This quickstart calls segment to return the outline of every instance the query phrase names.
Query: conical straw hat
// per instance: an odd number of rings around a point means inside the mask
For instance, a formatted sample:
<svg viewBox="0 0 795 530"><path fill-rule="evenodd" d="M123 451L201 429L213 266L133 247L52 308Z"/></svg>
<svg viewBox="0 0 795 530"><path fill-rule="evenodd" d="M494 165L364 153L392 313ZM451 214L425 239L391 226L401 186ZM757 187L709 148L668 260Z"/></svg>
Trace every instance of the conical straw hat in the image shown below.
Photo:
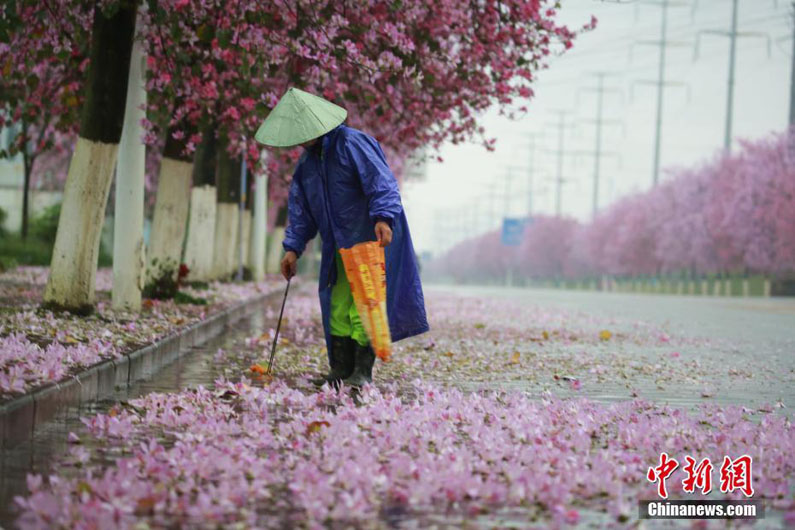
<svg viewBox="0 0 795 530"><path fill-rule="evenodd" d="M295 146L318 137L332 130L343 122L347 116L347 111L343 108L317 96L295 88L290 88L282 97L270 113L255 135L257 141L268 146L281 147Z"/></svg>

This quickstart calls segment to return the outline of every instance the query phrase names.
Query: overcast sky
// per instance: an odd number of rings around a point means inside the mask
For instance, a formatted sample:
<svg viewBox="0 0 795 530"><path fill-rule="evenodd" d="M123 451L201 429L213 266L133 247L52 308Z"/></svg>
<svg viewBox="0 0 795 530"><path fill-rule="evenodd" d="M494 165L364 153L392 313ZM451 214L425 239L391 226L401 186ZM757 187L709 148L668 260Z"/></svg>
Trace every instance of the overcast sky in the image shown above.
<svg viewBox="0 0 795 530"><path fill-rule="evenodd" d="M506 206L510 216L526 216L529 204L530 133L535 135L533 214L552 214L555 210L555 178L557 171L558 119L557 110L567 110L563 149L583 152L595 150L595 134L596 94L586 89L597 86L593 72L603 71L615 74L605 78L603 119L616 121L603 126L600 192L599 201L602 207L626 194L647 189L652 183L657 87L637 82L657 80L659 47L637 42L660 40L661 9L656 0L617 3L595 0L564 0L560 18L574 28L588 21L592 13L600 20L597 29L578 38L572 51L550 60L550 68L539 73L529 113L520 121L510 121L491 111L481 118L489 134L497 138L497 151L488 153L481 145L445 146L441 152L444 162L429 162L424 180L405 183L403 198L417 251L437 252L462 237L497 226ZM666 167L698 164L715 155L723 146L726 112L729 46L727 37L701 33L698 57L694 57L697 35L705 30L730 30L732 0L672 0L668 12L668 39L672 42L666 52L666 79L684 84L665 89L660 178L664 180ZM752 35L737 40L733 138L755 138L787 127L789 109L792 38L792 8L789 0L739 0L738 31ZM591 217L594 164L592 156L570 154L563 159L562 213L584 220ZM504 198L509 172L511 177L508 202ZM498 192L490 198L492 188Z"/></svg>

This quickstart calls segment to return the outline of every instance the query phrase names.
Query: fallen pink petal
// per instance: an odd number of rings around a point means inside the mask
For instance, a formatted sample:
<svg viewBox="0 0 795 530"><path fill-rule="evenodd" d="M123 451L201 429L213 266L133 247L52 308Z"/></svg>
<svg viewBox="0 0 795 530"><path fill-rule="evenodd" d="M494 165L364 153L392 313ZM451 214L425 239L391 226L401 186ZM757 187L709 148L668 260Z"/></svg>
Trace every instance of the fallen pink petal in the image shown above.
<svg viewBox="0 0 795 530"><path fill-rule="evenodd" d="M13 0L0 7L0 527L23 530L274 529L774 529L795 527L795 2L627 0L301 0L272 2L251 0Z"/></svg>

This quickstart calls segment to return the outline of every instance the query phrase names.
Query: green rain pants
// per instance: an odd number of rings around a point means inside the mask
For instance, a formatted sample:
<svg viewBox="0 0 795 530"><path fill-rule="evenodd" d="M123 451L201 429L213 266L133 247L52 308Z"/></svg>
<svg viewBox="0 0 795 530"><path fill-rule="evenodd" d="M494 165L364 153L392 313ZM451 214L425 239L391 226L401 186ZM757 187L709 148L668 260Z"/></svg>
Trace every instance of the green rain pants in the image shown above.
<svg viewBox="0 0 795 530"><path fill-rule="evenodd" d="M330 327L331 335L346 337L352 337L359 345L366 346L369 342L361 320L356 309L348 280L344 268L341 256L337 250L336 257L337 280L332 289L330 315Z"/></svg>

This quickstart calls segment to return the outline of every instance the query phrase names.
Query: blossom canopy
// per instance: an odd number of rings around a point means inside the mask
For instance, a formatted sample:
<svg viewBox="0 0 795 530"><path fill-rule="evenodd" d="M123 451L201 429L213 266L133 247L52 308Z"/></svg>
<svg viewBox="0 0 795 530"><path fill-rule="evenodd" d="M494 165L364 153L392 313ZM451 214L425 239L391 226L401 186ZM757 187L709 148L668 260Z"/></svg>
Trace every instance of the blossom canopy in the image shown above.
<svg viewBox="0 0 795 530"><path fill-rule="evenodd" d="M255 138L260 143L275 147L292 147L322 136L340 125L347 118L347 110L323 98L296 88L292 87L285 93L257 131Z"/></svg>

